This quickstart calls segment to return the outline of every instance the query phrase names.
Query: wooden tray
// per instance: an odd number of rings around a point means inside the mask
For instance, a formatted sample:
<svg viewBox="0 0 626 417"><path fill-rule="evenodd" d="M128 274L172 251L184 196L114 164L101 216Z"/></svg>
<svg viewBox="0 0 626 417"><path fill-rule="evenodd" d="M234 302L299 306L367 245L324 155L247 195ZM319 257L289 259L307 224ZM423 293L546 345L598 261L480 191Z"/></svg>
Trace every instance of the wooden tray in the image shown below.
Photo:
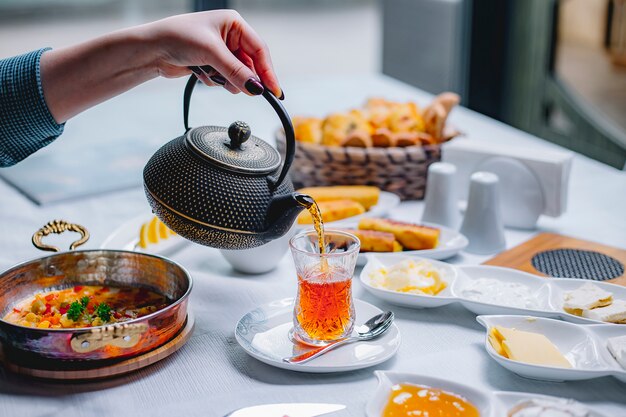
<svg viewBox="0 0 626 417"><path fill-rule="evenodd" d="M549 276L537 270L532 264L532 260L535 255L541 252L557 249L573 249L596 252L606 255L626 265L626 250L601 244L594 242L577 239L559 234L547 233L541 233L533 238L507 251L503 252L488 260L483 264L507 267L527 272L541 276L547 277ZM622 273L620 276L604 281L612 283L626 286L626 273Z"/></svg>
<svg viewBox="0 0 626 417"><path fill-rule="evenodd" d="M127 359L94 368L68 369L59 369L55 370L47 369L42 369L12 362L0 354L0 363L7 369L12 372L37 378L60 380L93 380L102 379L125 374L146 367L159 361L174 353L184 345L193 333L195 322L193 314L189 311L187 317L185 324L179 333L167 343L149 352Z"/></svg>

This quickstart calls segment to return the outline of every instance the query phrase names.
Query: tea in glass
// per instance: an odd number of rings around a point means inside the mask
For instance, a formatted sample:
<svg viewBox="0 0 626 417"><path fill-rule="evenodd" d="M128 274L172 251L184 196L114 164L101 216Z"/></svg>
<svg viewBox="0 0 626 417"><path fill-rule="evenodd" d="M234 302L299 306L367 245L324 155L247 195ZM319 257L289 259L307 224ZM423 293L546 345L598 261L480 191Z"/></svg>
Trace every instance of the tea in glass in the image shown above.
<svg viewBox="0 0 626 417"><path fill-rule="evenodd" d="M300 234L291 239L290 244L298 276L298 291L294 307L294 335L297 340L312 345L320 345L349 336L353 330L355 318L354 304L352 298L352 277L360 245L358 239L349 233L338 231L326 231L325 235L324 254L320 248L317 234L314 230Z"/></svg>

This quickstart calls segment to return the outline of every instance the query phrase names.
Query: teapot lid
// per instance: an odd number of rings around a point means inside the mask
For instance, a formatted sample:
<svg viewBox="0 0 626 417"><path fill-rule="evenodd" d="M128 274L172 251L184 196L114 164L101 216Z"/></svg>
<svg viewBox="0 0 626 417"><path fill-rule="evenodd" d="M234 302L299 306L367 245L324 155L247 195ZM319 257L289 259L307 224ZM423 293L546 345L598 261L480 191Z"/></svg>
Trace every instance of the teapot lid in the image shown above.
<svg viewBox="0 0 626 417"><path fill-rule="evenodd" d="M252 135L249 126L245 123L240 121L232 123L229 128L217 126L203 126L189 130L186 135L186 142L194 152L202 158L226 170L247 174L268 174L275 171L281 165L281 157L277 150L266 142Z"/></svg>

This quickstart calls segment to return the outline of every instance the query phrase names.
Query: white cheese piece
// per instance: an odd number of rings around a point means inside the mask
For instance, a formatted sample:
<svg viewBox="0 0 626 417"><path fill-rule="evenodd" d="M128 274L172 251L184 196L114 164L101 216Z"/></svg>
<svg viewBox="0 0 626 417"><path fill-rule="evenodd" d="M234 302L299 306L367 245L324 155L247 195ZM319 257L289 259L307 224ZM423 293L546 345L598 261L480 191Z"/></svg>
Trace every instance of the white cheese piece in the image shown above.
<svg viewBox="0 0 626 417"><path fill-rule="evenodd" d="M589 410L581 404L571 399L545 399L532 399L523 401L514 406L507 414L508 417L588 417L592 415Z"/></svg>
<svg viewBox="0 0 626 417"><path fill-rule="evenodd" d="M539 309L540 307L536 297L532 292L528 286L519 283L509 282L491 278L478 278L470 282L461 292L462 296L468 299L491 304L530 309Z"/></svg>
<svg viewBox="0 0 626 417"><path fill-rule="evenodd" d="M609 351L620 365L626 370L626 336L618 336L620 337L609 338L607 342L607 346Z"/></svg>
<svg viewBox="0 0 626 417"><path fill-rule="evenodd" d="M626 300L614 300L610 305L603 307L596 308L591 310L583 310L583 317L591 319L605 322L616 323L626 323Z"/></svg>
<svg viewBox="0 0 626 417"><path fill-rule="evenodd" d="M566 293L564 299L564 309L579 315L585 310L589 310L611 304L612 300L612 293L608 292L593 284L589 283L585 283L580 287L575 290Z"/></svg>

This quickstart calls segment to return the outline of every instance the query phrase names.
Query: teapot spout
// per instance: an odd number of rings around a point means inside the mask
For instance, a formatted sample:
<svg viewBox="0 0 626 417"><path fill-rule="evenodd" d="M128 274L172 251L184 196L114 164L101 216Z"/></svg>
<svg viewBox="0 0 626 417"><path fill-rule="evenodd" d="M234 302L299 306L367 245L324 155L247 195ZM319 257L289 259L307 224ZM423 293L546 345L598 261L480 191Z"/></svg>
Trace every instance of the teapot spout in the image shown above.
<svg viewBox="0 0 626 417"><path fill-rule="evenodd" d="M295 192L290 194L275 197L270 204L266 218L267 220L267 232L266 237L268 241L283 236L290 229L300 212L314 203L314 200L308 195Z"/></svg>

